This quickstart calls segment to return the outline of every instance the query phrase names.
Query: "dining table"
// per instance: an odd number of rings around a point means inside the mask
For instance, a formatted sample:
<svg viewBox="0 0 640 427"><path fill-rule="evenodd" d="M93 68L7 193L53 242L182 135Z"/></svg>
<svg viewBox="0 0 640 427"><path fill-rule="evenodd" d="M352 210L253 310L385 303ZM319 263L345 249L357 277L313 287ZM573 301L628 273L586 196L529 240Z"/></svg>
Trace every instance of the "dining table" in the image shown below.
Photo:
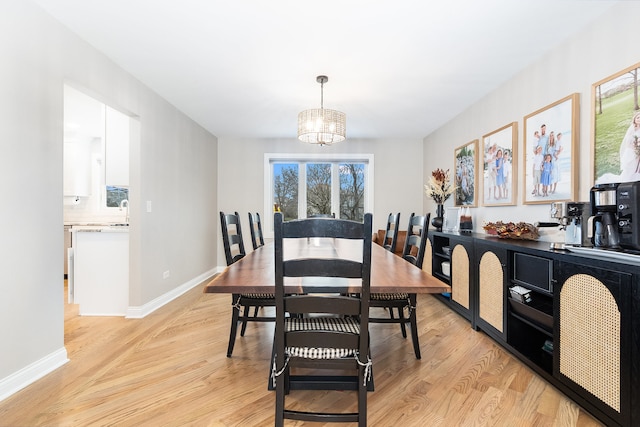
<svg viewBox="0 0 640 427"><path fill-rule="evenodd" d="M415 294L451 292L451 287L431 274L376 244L372 244L370 293L408 293ZM246 294L251 293L275 293L275 263L273 242L269 242L249 253L243 258L229 266L205 285L204 293ZM288 239L284 246L284 259L308 256L335 257L357 260L362 257L362 240L356 240L321 238L306 238L302 239ZM360 279L322 280L315 278L294 278L286 277L284 283L285 293L326 292L359 293Z"/></svg>
<svg viewBox="0 0 640 427"><path fill-rule="evenodd" d="M451 287L422 269L374 243L371 249L371 266L370 293L408 293L415 294L451 292ZM275 269L274 242L268 242L229 266L205 285L204 293L254 294L275 293ZM362 261L362 240L314 238L288 239L283 246L283 258L318 257L336 257ZM284 292L289 294L304 293L333 293L356 294L360 292L361 279L309 277L296 278L284 277ZM355 376L323 376L307 375L290 375L290 388L317 389L356 389ZM367 384L370 391L374 390L373 379ZM268 390L274 390L273 383L269 377Z"/></svg>

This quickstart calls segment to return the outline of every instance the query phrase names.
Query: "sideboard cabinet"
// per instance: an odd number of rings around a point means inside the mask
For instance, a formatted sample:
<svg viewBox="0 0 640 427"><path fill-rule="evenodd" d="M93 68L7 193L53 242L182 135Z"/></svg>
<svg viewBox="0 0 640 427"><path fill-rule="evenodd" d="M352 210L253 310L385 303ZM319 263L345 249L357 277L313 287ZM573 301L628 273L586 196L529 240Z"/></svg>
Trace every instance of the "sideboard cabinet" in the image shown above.
<svg viewBox="0 0 640 427"><path fill-rule="evenodd" d="M484 332L601 421L608 426L640 426L640 257L614 260L549 249L549 243L498 239L481 234L464 234L431 232L433 275L452 285L451 295L438 295L439 299L470 321L472 327ZM451 273L448 277L441 270L441 262L451 262Z"/></svg>

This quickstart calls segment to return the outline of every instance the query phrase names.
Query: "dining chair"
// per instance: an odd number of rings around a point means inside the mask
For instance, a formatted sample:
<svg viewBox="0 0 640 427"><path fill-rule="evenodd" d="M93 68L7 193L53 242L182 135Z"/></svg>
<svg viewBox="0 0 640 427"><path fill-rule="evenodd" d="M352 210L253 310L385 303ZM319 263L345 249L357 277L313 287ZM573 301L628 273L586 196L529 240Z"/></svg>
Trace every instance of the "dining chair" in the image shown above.
<svg viewBox="0 0 640 427"><path fill-rule="evenodd" d="M250 227L250 231L252 244L254 250L259 247L264 246L264 240L261 223L260 214L256 213L254 218L251 212L248 213Z"/></svg>
<svg viewBox="0 0 640 427"><path fill-rule="evenodd" d="M234 347L237 332L238 322L242 322L242 326L240 335L244 336L246 330L247 322L252 321L263 322L268 321L275 322L275 316L257 316L259 308L269 306L275 306L275 298L274 294L255 294L232 294L232 314L229 340L227 353L227 357L231 357ZM223 242L227 266L228 266L242 259L246 254L243 240L240 217L238 213L230 214L226 214L221 211L220 214ZM254 310L253 316L249 316L252 307Z"/></svg>
<svg viewBox="0 0 640 427"><path fill-rule="evenodd" d="M406 331L405 324L410 324L414 352L417 359L421 359L421 355L418 336L417 325L416 307L417 299L416 294L398 293L373 293L371 296L370 307L387 308L391 314L388 318L376 317L370 317L370 323L399 323L403 337L406 338ZM417 216L413 213L410 216L404 248L402 254L402 258L413 264L418 268L422 268L428 236L428 227L430 215ZM395 308L398 312L397 318L392 314ZM408 309L408 318L405 314L405 309Z"/></svg>
<svg viewBox="0 0 640 427"><path fill-rule="evenodd" d="M322 422L357 422L359 426L367 426L367 392L372 363L370 358L368 325L370 286L372 229L372 214L365 214L363 222L345 220L303 219L284 222L281 212L274 215L276 322L271 376L276 390L276 408L275 426L283 426L285 419ZM349 390L357 390L358 412L324 413L287 409L284 396L292 390L301 389L325 390L335 388L335 381L343 381L345 370L353 381L349 385ZM317 242L309 250L305 249L297 258L288 252L285 260L284 253L288 244L292 244L291 239L300 240L306 238L354 239L362 242L362 248L355 259L324 257L323 248L314 253ZM284 277L296 277L303 281L318 283L321 287L308 294L287 295L284 291ZM329 370L323 378L329 381L323 385L318 377L313 377L313 385L294 382L301 377L290 373L292 368L312 368L313 372ZM358 297L343 295L331 289L333 284L342 284L347 278L358 279L361 285Z"/></svg>
<svg viewBox="0 0 640 427"><path fill-rule="evenodd" d="M382 242L382 246L386 249L390 251L391 253L395 253L397 242L399 228L400 216L399 211L396 215L390 213L388 217L384 238Z"/></svg>

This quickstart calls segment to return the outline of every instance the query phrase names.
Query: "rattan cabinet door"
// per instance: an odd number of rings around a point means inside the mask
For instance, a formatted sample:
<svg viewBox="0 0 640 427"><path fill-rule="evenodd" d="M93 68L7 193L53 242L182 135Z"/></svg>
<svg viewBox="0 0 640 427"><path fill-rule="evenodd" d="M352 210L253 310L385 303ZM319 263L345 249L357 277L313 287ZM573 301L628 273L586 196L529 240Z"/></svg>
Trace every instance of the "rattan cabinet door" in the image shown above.
<svg viewBox="0 0 640 427"><path fill-rule="evenodd" d="M478 262L478 326L494 337L503 340L505 339L505 279L506 251L502 249L490 247L483 245L476 245L476 258Z"/></svg>
<svg viewBox="0 0 640 427"><path fill-rule="evenodd" d="M474 297L474 271L472 262L474 258L474 250L473 239L459 237L461 238L450 238L451 256L451 286L452 290L451 297L451 307L469 320L475 330L474 313L475 302Z"/></svg>
<svg viewBox="0 0 640 427"><path fill-rule="evenodd" d="M559 285L556 290L556 335L554 340L558 351L554 361L554 375L612 420L622 425L630 425L630 382L631 372L630 331L631 325L629 300L632 275L590 266L559 262L556 271L556 278Z"/></svg>
<svg viewBox="0 0 640 427"><path fill-rule="evenodd" d="M468 310L470 309L470 260L469 253L463 244L458 244L453 247L451 258L451 266L452 270L451 277L452 300Z"/></svg>

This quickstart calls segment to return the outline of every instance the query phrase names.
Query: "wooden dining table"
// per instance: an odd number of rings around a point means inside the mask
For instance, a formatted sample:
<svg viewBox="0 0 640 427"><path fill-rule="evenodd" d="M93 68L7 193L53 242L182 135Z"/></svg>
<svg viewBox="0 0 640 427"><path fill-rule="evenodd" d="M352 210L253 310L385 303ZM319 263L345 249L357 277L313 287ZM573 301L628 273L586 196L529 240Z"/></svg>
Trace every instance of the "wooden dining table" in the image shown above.
<svg viewBox="0 0 640 427"><path fill-rule="evenodd" d="M451 287L425 271L376 244L372 244L372 258L370 288L370 293L434 293L451 292ZM275 292L275 263L273 242L269 242L228 267L204 286L204 293L221 293L240 294L255 293L262 294ZM362 241L323 238L288 239L284 245L284 258L317 257L334 257L352 259L358 261L362 261ZM298 293L329 292L355 294L360 292L361 279L345 279L309 277L297 278L285 277L285 293L294 294ZM297 388L336 389L340 390L357 389L357 376L323 376L306 374L289 376L291 389ZM268 390L274 390L273 383L269 377ZM369 390L374 391L373 378L368 385Z"/></svg>
<svg viewBox="0 0 640 427"><path fill-rule="evenodd" d="M451 287L435 277L376 244L372 244L372 258L370 288L371 293L411 293L418 294L451 292ZM274 243L270 242L249 253L242 259L231 265L205 285L204 293L228 293L232 294L261 293L275 293ZM362 241L353 240L317 238L289 239L284 246L284 258L311 256L338 257L357 260L362 254ZM324 281L317 278L287 278L285 280L285 293L324 292L358 293L360 286L360 279L349 279Z"/></svg>

